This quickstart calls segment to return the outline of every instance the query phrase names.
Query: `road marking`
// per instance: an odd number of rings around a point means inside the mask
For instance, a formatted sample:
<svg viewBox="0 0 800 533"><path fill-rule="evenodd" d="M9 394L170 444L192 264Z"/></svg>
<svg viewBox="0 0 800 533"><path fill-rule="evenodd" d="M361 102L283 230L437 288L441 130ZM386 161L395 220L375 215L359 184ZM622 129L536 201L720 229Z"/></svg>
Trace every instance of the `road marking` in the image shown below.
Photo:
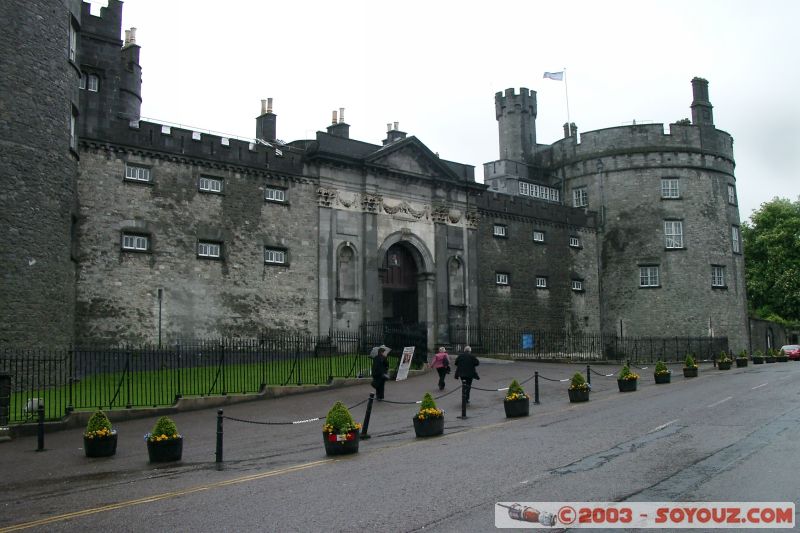
<svg viewBox="0 0 800 533"><path fill-rule="evenodd" d="M728 397L723 399L708 406L710 408L712 408L721 404L732 399L734 397L730 396Z"/></svg>
<svg viewBox="0 0 800 533"><path fill-rule="evenodd" d="M754 390L762 387L767 385L768 383L764 383L750 389L753 390Z"/></svg>
<svg viewBox="0 0 800 533"><path fill-rule="evenodd" d="M120 502L103 506L54 516L33 521L0 528L0 533L6 533L50 524L62 521L115 510L127 507L175 498L212 489L299 471L329 463L336 459L326 459L279 469L198 486L182 490L158 494L137 499Z"/></svg>
<svg viewBox="0 0 800 533"><path fill-rule="evenodd" d="M674 423L678 421L680 419L676 419L674 420L673 420L658 426L652 430L648 431L648 434L656 432L661 430Z"/></svg>

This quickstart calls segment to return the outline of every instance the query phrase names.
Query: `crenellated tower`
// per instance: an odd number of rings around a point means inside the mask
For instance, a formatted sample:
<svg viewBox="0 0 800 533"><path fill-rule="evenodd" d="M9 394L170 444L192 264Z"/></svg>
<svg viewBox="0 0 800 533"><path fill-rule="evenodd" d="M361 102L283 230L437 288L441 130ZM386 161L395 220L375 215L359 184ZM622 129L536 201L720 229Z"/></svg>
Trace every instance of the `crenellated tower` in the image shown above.
<svg viewBox="0 0 800 533"><path fill-rule="evenodd" d="M509 88L502 92L496 93L495 98L496 118L499 124L499 158L520 162L530 162L536 143L536 128L535 123L537 112L536 92L523 87L517 95L514 89Z"/></svg>

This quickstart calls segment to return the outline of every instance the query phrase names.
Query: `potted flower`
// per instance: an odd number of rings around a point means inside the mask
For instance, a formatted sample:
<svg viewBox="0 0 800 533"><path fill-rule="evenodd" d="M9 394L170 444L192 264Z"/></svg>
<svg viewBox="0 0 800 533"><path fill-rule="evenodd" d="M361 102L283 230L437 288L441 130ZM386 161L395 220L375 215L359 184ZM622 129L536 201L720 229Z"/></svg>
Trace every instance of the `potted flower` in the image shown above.
<svg viewBox="0 0 800 533"><path fill-rule="evenodd" d="M86 457L107 457L112 456L116 453L117 443L117 432L113 429L110 421L103 411L97 411L89 419L86 430L84 434L84 449Z"/></svg>
<svg viewBox="0 0 800 533"><path fill-rule="evenodd" d="M437 408L433 398L430 393L426 393L423 398L419 412L412 418L415 431L417 437L426 437L440 435L443 433L444 425L444 411Z"/></svg>
<svg viewBox="0 0 800 533"><path fill-rule="evenodd" d="M161 416L157 421L152 431L145 435L150 462L166 462L179 461L182 456L183 440L182 436L178 433L176 425L173 420L165 416Z"/></svg>
<svg viewBox="0 0 800 533"><path fill-rule="evenodd" d="M769 349L766 355L765 360L766 363L775 363L776 361L776 353L774 349Z"/></svg>
<svg viewBox="0 0 800 533"><path fill-rule="evenodd" d="M671 372L668 368L664 362L659 360L656 364L654 371L654 378L656 384L666 384L670 383L671 379Z"/></svg>
<svg viewBox="0 0 800 533"><path fill-rule="evenodd" d="M695 361L692 355L688 354L686 357L683 370L684 377L688 378L697 377L698 375L698 366Z"/></svg>
<svg viewBox="0 0 800 533"><path fill-rule="evenodd" d="M580 372L576 372L571 379L571 382L568 391L569 398L571 403L581 402L585 402L589 400L589 394L591 387Z"/></svg>
<svg viewBox="0 0 800 533"><path fill-rule="evenodd" d="M618 375L618 387L620 392L627 392L636 391L639 375L631 371L627 364L623 366Z"/></svg>
<svg viewBox="0 0 800 533"><path fill-rule="evenodd" d="M504 406L506 417L520 417L529 415L530 396L525 393L523 389L516 380L513 380L504 399Z"/></svg>
<svg viewBox="0 0 800 533"><path fill-rule="evenodd" d="M323 440L325 447L326 455L339 455L357 453L359 445L359 432L361 425L355 422L346 406L339 401L337 401L328 412L323 429Z"/></svg>
<svg viewBox="0 0 800 533"><path fill-rule="evenodd" d="M761 350L757 350L752 356L752 360L754 364L764 364L765 360L764 354Z"/></svg>
<svg viewBox="0 0 800 533"><path fill-rule="evenodd" d="M747 352L743 349L735 359L736 364L737 368L746 367L748 366L748 363Z"/></svg>
<svg viewBox="0 0 800 533"><path fill-rule="evenodd" d="M730 370L732 365L732 360L725 351L722 351L718 359L717 358L717 363L719 370Z"/></svg>
<svg viewBox="0 0 800 533"><path fill-rule="evenodd" d="M788 362L788 357L784 350L782 348L777 354L775 359L779 362Z"/></svg>

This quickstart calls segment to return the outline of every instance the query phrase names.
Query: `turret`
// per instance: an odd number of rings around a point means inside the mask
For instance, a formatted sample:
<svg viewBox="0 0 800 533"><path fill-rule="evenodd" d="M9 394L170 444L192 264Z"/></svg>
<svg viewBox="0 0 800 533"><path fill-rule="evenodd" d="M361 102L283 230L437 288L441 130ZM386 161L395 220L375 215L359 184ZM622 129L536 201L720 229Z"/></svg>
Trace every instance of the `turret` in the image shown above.
<svg viewBox="0 0 800 533"><path fill-rule="evenodd" d="M536 143L535 121L537 114L536 92L522 87L519 94L515 94L514 89L508 88L505 93L499 92L495 94L496 118L499 123L499 158L523 162L528 162L532 156Z"/></svg>
<svg viewBox="0 0 800 533"><path fill-rule="evenodd" d="M693 101L691 105L692 121L693 125L708 126L714 126L713 115L713 107L710 103L708 89L708 81L702 78L696 77L692 79Z"/></svg>

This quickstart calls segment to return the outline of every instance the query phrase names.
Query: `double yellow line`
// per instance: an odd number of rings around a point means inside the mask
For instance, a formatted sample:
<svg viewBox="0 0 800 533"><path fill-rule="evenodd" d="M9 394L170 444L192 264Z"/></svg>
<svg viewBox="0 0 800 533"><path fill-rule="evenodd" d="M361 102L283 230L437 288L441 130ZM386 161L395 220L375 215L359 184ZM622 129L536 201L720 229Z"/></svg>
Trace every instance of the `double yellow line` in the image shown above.
<svg viewBox="0 0 800 533"><path fill-rule="evenodd" d="M54 516L33 521L0 528L0 533L11 532L50 524L67 520L120 509L137 505L150 503L179 497L195 493L213 489L295 472L325 464L334 461L334 459L326 459L261 473L249 475L218 482L201 485L181 490L125 501L103 506Z"/></svg>

